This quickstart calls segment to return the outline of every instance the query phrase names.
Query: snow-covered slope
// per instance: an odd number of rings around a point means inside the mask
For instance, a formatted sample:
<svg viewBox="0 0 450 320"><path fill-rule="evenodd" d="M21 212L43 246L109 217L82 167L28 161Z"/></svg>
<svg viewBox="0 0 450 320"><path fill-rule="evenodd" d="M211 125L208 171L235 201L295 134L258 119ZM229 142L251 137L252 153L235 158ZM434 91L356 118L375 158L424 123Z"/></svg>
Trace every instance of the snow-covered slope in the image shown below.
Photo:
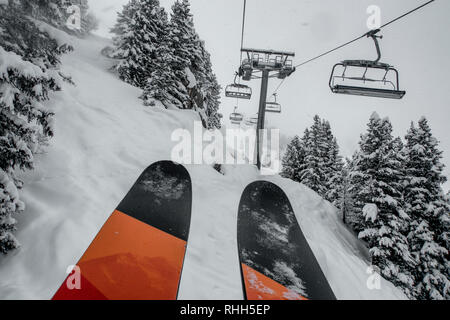
<svg viewBox="0 0 450 320"><path fill-rule="evenodd" d="M101 49L108 44L106 40L92 37L86 40L70 39L76 50L63 58L63 71L72 76L76 86L66 84L63 92L54 95L51 103L56 113L56 133L46 153L38 156L35 171L26 173L22 177L26 183L22 196L27 205L26 211L19 217L17 237L22 243L22 248L5 257L0 257L0 299L49 299L66 277L66 269L79 259L110 214L145 168L156 160L169 159L172 146L171 133L178 128L192 130L194 121L199 120L198 115L191 111L165 110L144 107L138 97L141 91L122 82L107 70L112 62L100 55ZM241 193L250 182L259 179L267 179L280 185L289 196L301 226L338 299L402 299L406 297L388 282L382 281L380 290L369 290L366 284L369 277L368 268L361 245L339 220L334 208L304 186L278 177L261 177L253 166L225 166L225 177L208 166L187 166L193 181L193 207L190 237L180 290L180 299L243 299L236 241L237 209Z"/></svg>

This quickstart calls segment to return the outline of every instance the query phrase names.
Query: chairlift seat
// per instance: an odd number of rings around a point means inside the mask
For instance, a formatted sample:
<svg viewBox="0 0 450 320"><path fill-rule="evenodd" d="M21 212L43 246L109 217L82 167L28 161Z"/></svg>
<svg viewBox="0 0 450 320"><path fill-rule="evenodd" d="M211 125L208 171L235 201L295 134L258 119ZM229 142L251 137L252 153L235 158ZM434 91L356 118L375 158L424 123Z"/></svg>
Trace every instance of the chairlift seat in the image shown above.
<svg viewBox="0 0 450 320"><path fill-rule="evenodd" d="M281 105L279 103L271 102L267 102L266 105L266 112L273 113L281 113Z"/></svg>
<svg viewBox="0 0 450 320"><path fill-rule="evenodd" d="M249 117L245 119L245 124L249 126L257 125L258 123L258 117L257 115L255 116Z"/></svg>
<svg viewBox="0 0 450 320"><path fill-rule="evenodd" d="M243 114L237 113L233 113L230 115L230 119L231 123L235 124L239 124L243 121L244 117Z"/></svg>
<svg viewBox="0 0 450 320"><path fill-rule="evenodd" d="M406 91L395 90L391 90L375 88L358 87L354 86L339 85L335 85L332 89L333 93L342 94L353 95L369 97L383 98L394 99L401 99L406 95Z"/></svg>
<svg viewBox="0 0 450 320"><path fill-rule="evenodd" d="M252 96L252 92L251 88L245 85L239 84L231 84L226 87L225 94L226 97L231 98L245 99L249 100Z"/></svg>

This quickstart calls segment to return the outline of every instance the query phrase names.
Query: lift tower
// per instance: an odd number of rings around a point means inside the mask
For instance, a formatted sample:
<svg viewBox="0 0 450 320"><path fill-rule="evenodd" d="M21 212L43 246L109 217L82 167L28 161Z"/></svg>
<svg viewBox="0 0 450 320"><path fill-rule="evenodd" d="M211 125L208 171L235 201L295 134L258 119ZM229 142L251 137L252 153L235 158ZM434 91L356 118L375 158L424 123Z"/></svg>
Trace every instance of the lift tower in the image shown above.
<svg viewBox="0 0 450 320"><path fill-rule="evenodd" d="M239 70L239 75L243 80L248 81L255 79L261 79L261 89L259 106L257 130L256 138L257 136L256 156L258 169L261 169L262 164L261 162L262 142L265 118L268 84L269 78L277 78L283 80L296 71L290 58L295 57L295 53L278 51L243 48L241 49L242 53L246 54L246 59L243 60Z"/></svg>

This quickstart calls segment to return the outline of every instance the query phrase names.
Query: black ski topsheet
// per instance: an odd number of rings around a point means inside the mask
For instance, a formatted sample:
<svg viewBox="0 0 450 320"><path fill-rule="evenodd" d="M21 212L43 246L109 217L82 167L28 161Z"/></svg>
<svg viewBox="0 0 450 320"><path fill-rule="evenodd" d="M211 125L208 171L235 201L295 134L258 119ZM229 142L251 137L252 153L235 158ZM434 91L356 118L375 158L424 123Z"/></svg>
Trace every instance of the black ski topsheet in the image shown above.
<svg viewBox="0 0 450 320"><path fill-rule="evenodd" d="M134 218L163 231L187 242L190 225L191 217L192 188L190 176L187 170L183 166L170 161L162 161L154 164L145 170L133 187L117 208L117 210L126 213Z"/></svg>
<svg viewBox="0 0 450 320"><path fill-rule="evenodd" d="M169 161L162 161L154 164L145 170L120 204L104 225L77 265L81 275L81 288L70 287L70 275L52 299L64 300L172 300L177 298L186 249L191 219L192 186L189 174L184 167Z"/></svg>
<svg viewBox="0 0 450 320"><path fill-rule="evenodd" d="M251 184L245 189L240 202L238 217L238 247L245 298L249 300L336 300L335 296L300 228L291 205L285 193L277 186L272 183L264 181L259 181Z"/></svg>

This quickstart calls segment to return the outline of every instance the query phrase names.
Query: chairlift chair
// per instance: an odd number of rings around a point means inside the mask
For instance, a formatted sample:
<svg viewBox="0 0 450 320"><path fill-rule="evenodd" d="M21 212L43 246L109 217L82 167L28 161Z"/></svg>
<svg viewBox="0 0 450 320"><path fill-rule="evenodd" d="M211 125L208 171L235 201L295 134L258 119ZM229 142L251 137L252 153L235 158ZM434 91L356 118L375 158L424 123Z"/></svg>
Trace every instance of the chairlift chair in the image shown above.
<svg viewBox="0 0 450 320"><path fill-rule="evenodd" d="M241 124L244 119L244 115L240 113L236 112L237 111L237 107L235 107L234 111L230 116L230 122L233 124L237 124L237 125Z"/></svg>
<svg viewBox="0 0 450 320"><path fill-rule="evenodd" d="M252 96L252 89L249 87L245 85L239 84L231 84L226 87L225 93L226 97L230 98L234 98L250 100Z"/></svg>
<svg viewBox="0 0 450 320"><path fill-rule="evenodd" d="M273 113L281 113L281 106L278 102L277 104L277 94L273 94L275 101L273 102L266 102L266 109L265 107L266 112Z"/></svg>
<svg viewBox="0 0 450 320"><path fill-rule="evenodd" d="M249 81L252 79L253 71L253 66L252 61L248 60L244 60L242 63L242 64L239 69L239 76L241 76L244 81Z"/></svg>
<svg viewBox="0 0 450 320"><path fill-rule="evenodd" d="M329 85L332 92L338 94L342 94L393 99L402 99L407 92L399 90L399 74L397 70L388 64L379 62L381 58L381 53L378 41L381 36L375 35L380 31L379 29L368 32L367 37L371 37L375 43L378 57L375 61L363 60L346 60L334 66L330 78ZM381 71L385 74L381 79L373 78L367 76L370 71ZM348 74L349 69L361 70L362 75L353 76ZM343 69L342 73L338 74L337 69Z"/></svg>
<svg viewBox="0 0 450 320"><path fill-rule="evenodd" d="M254 126L258 124L258 117L259 117L257 113L256 115L249 117L245 119L245 124L248 126Z"/></svg>
<svg viewBox="0 0 450 320"><path fill-rule="evenodd" d="M296 68L293 66L292 61L293 60L286 60L278 75L278 79L280 79L282 80L290 76L290 75L296 71Z"/></svg>

